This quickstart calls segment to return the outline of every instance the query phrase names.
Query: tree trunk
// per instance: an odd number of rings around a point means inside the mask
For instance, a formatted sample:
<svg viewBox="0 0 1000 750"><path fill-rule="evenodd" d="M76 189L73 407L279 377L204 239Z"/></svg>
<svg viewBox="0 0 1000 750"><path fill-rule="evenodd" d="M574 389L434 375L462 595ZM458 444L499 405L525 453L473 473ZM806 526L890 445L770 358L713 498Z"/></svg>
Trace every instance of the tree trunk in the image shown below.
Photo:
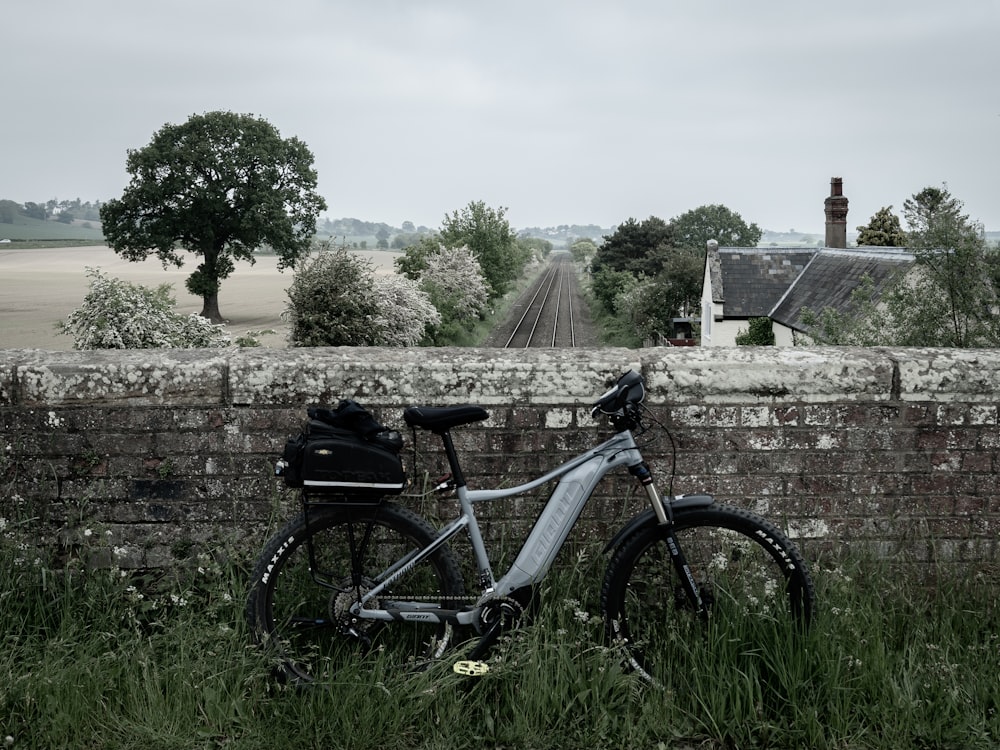
<svg viewBox="0 0 1000 750"><path fill-rule="evenodd" d="M218 299L218 292L203 295L203 308L200 315L208 319L212 324L222 324L224 321L219 310Z"/></svg>

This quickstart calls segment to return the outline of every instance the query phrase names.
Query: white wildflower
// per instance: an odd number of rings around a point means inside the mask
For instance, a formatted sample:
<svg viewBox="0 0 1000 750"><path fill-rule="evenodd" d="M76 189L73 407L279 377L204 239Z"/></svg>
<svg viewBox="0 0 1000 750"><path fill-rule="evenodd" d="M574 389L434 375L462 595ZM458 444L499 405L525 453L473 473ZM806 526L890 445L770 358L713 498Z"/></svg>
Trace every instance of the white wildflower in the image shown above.
<svg viewBox="0 0 1000 750"><path fill-rule="evenodd" d="M728 567L729 561L728 557L722 552L715 552L708 566L710 570L717 571L725 570Z"/></svg>

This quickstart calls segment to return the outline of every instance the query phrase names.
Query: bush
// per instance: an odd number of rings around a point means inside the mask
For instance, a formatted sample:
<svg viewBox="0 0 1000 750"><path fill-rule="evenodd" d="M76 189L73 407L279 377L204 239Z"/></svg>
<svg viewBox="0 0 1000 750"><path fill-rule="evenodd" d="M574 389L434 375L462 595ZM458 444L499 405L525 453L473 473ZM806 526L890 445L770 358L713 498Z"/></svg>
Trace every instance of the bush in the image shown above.
<svg viewBox="0 0 1000 750"><path fill-rule="evenodd" d="M740 346L755 345L774 345L776 341L771 319L766 317L759 317L757 318L750 318L748 322L748 330L739 330L735 338L735 343Z"/></svg>
<svg viewBox="0 0 1000 750"><path fill-rule="evenodd" d="M374 280L373 292L381 302L377 318L381 332L381 345L390 346L417 346L424 340L426 332L440 323L441 316L426 293L419 288L417 282L397 274L376 276Z"/></svg>
<svg viewBox="0 0 1000 750"><path fill-rule="evenodd" d="M284 313L290 324L289 341L292 346L410 346L422 342L427 327L438 324L440 317L427 296L414 282L401 276L376 276L370 262L348 252L345 247L330 249L327 243L323 249L300 267L288 292L289 302Z"/></svg>
<svg viewBox="0 0 1000 750"><path fill-rule="evenodd" d="M448 249L442 247L426 256L426 266L419 279L420 288L427 293L436 310L440 313L438 322L433 328L432 338L435 345L447 345L464 331L471 331L487 306L489 298L489 288L483 275L479 261L467 247Z"/></svg>
<svg viewBox="0 0 1000 750"><path fill-rule="evenodd" d="M74 337L74 349L137 349L160 348L197 348L227 346L231 339L223 326L214 325L198 314L182 315L173 310L175 301L171 294L171 285L165 284L153 289L104 275L97 269L87 268L87 274L90 278L90 288L82 306L71 312L65 321L58 324L60 332Z"/></svg>
<svg viewBox="0 0 1000 750"><path fill-rule="evenodd" d="M591 280L591 288L594 296L606 311L612 314L618 314L620 299L623 295L633 290L639 283L631 273L626 271L619 271L608 268L603 268L593 273Z"/></svg>
<svg viewBox="0 0 1000 750"><path fill-rule="evenodd" d="M673 337L673 319L677 313L668 305L664 304L663 291L660 285L652 281L645 281L620 295L615 304L622 318L628 321L633 331L641 340L658 340Z"/></svg>

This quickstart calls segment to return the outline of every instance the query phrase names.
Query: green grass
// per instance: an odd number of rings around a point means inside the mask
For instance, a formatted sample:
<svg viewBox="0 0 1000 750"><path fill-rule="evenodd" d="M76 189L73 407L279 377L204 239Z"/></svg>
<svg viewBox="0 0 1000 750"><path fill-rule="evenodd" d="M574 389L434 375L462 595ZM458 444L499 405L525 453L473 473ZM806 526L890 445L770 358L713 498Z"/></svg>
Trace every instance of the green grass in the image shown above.
<svg viewBox="0 0 1000 750"><path fill-rule="evenodd" d="M16 250L46 248L87 247L106 245L103 239L95 239L91 240L83 239L79 239L73 240L67 239L65 240L25 240L13 241L9 243L0 243L0 251L5 250Z"/></svg>
<svg viewBox="0 0 1000 750"><path fill-rule="evenodd" d="M0 248L13 246L18 242L57 241L61 245L65 245L69 241L83 241L87 244L103 244L104 239L99 222L77 222L67 224L53 220L42 220L19 215L14 217L13 224L0 223L0 239L11 239L11 244L0 244Z"/></svg>
<svg viewBox="0 0 1000 750"><path fill-rule="evenodd" d="M941 587L910 584L881 563L860 560L814 569L820 606L813 628L805 635L767 629L724 634L712 630L697 642L675 645L675 678L662 689L649 687L621 669L615 652L604 647L596 601L606 559L593 551L565 560L543 585L541 610L533 623L506 638L490 659L491 671L481 678L460 678L450 670L461 651L419 674L344 672L336 684L297 689L273 682L266 657L251 646L241 617L246 565L199 560L201 566L172 578L136 579L115 570L50 570L22 548L9 522L0 537L0 742L15 747L142 748L299 748L303 747L502 748L985 748L1000 744L1000 611L997 584L974 576L944 577ZM232 560L251 557L254 550L230 550Z"/></svg>

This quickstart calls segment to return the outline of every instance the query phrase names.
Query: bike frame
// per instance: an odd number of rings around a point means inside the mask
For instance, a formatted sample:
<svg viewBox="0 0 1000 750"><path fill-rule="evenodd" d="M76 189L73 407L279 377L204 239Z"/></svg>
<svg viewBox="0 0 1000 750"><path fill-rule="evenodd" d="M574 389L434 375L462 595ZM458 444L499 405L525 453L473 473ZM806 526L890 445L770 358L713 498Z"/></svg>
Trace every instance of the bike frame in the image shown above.
<svg viewBox="0 0 1000 750"><path fill-rule="evenodd" d="M488 490L470 490L461 482L456 488L461 514L453 521L441 528L431 544L402 558L376 578L381 581L361 597L351 608L352 614L360 619L432 622L451 622L463 625L476 624L482 605L494 596L506 596L519 589L535 584L544 578L598 483L606 474L620 466L632 468L645 465L631 431L625 430L532 481L509 488ZM377 600L384 591L416 565L427 558L463 529L468 533L479 572L482 593L475 607L457 610L444 608L434 603L392 600L390 607L368 608L367 604ZM557 478L559 481L527 536L513 564L499 580L494 579L489 557L481 534L474 508L477 503L492 502L529 492ZM664 507L651 479L643 482L658 517L665 523Z"/></svg>

